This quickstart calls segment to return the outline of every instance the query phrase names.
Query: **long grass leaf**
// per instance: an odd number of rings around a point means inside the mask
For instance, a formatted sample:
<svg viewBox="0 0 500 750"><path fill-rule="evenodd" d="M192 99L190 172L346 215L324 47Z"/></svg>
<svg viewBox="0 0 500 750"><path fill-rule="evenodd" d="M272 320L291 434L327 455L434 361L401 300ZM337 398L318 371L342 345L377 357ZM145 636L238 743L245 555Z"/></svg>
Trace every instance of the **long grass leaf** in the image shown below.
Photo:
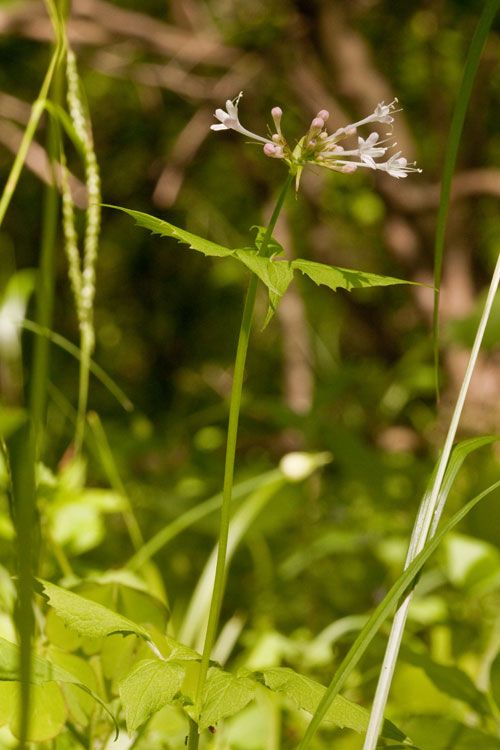
<svg viewBox="0 0 500 750"><path fill-rule="evenodd" d="M500 480L490 486L470 501L453 516L450 520L431 540L427 542L423 549L393 585L388 593L372 614L366 624L360 632L353 645L337 670L299 745L297 750L305 750L313 737L332 702L363 655L380 627L390 614L401 597L412 583L425 563L438 547L445 535L459 523L482 499L500 487Z"/></svg>

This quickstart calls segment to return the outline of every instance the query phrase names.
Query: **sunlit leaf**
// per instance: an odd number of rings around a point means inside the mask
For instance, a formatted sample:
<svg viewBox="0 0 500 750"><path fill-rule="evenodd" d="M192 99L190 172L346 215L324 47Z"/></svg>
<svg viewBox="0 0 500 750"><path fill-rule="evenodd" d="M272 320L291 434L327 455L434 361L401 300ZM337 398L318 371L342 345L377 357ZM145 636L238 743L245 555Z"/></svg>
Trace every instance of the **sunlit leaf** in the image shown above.
<svg viewBox="0 0 500 750"><path fill-rule="evenodd" d="M134 634L152 643L152 638L145 628L106 607L46 581L38 580L42 588L42 593L66 626L74 630L80 635L97 638L117 633L128 634Z"/></svg>
<svg viewBox="0 0 500 750"><path fill-rule="evenodd" d="M298 708L313 714L322 699L326 689L323 685L288 668L272 668L261 670L256 674L270 690L286 695ZM342 728L346 727L361 733L367 730L369 718L369 710L341 696L337 695L323 718L324 722L332 723ZM383 736L387 738L400 741L405 739L405 734L390 722L386 721L383 728Z"/></svg>
<svg viewBox="0 0 500 750"><path fill-rule="evenodd" d="M387 276L378 275L372 273L341 268L303 259L298 259L291 262L291 266L307 276L318 285L324 285L335 291L339 288L349 291L353 289L380 286L386 286L400 284L413 284L414 282L407 281Z"/></svg>
<svg viewBox="0 0 500 750"><path fill-rule="evenodd" d="M120 693L125 712L128 733L131 733L149 719L151 715L172 701L181 689L185 673L185 667L178 662L165 662L157 660L142 660L136 666L120 683Z"/></svg>
<svg viewBox="0 0 500 750"><path fill-rule="evenodd" d="M445 693L451 697L465 702L476 711L486 715L491 713L486 696L476 687L469 676L457 667L440 664L434 661L425 653L420 653L403 646L401 650L401 659L423 670L427 676L440 691Z"/></svg>
<svg viewBox="0 0 500 750"><path fill-rule="evenodd" d="M153 234L173 238L182 243L187 244L190 248L198 251L208 256L223 257L233 255L234 251L198 236L157 218L145 213L121 207L108 205L105 207L117 209L124 212L131 216L136 222L136 224L147 229Z"/></svg>
<svg viewBox="0 0 500 750"><path fill-rule="evenodd" d="M27 737L28 741L40 742L50 740L59 735L64 728L67 717L67 707L60 688L55 682L46 682L43 687L35 684L31 686L30 697L30 718ZM0 682L0 725L8 725L14 736L19 737L19 717L20 683L16 682Z"/></svg>
<svg viewBox="0 0 500 750"><path fill-rule="evenodd" d="M213 668L209 673L205 686L199 725L199 729L202 730L217 723L223 718L236 714L246 706L254 696L256 688L255 682L245 676L239 677L218 669Z"/></svg>
<svg viewBox="0 0 500 750"><path fill-rule="evenodd" d="M30 680L33 686L44 686L48 683L55 681L74 685L88 694L104 708L114 722L117 734L118 727L114 716L94 689L92 683L88 684L89 680L81 681L82 668L80 664L75 670L78 674L72 674L75 667L75 660L66 660L64 668L37 654L32 654ZM0 684L6 682L17 682L19 678L19 647L0 637Z"/></svg>

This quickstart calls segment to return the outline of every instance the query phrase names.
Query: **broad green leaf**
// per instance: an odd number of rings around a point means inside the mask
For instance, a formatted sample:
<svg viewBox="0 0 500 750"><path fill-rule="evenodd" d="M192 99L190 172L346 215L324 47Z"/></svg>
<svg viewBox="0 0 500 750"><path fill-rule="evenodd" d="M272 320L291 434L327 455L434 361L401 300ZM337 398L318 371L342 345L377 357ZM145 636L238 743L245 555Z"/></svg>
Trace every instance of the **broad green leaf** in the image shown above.
<svg viewBox="0 0 500 750"><path fill-rule="evenodd" d="M137 624L149 624L155 626L159 631L164 632L169 618L169 611L163 603L145 591L126 584L119 580L117 573L100 577L99 581L86 581L76 588L76 593L124 616ZM112 579L116 575L116 580Z"/></svg>
<svg viewBox="0 0 500 750"><path fill-rule="evenodd" d="M318 285L324 285L335 291L340 288L350 291L356 288L360 288L401 284L413 284L414 282L407 281L391 277L378 275L372 273L341 268L303 259L298 259L291 262L292 268L297 269L310 278Z"/></svg>
<svg viewBox="0 0 500 750"><path fill-rule="evenodd" d="M181 689L185 673L185 666L175 662L165 662L157 660L142 660L120 683L120 693L125 712L128 733L131 733L149 719L151 715L171 702Z"/></svg>
<svg viewBox="0 0 500 750"><path fill-rule="evenodd" d="M42 593L66 626L74 630L80 635L97 638L117 633L126 634L134 634L151 643L152 638L146 629L127 618L111 610L106 607L46 581L38 579L42 587Z"/></svg>
<svg viewBox="0 0 500 750"><path fill-rule="evenodd" d="M439 664L435 662L425 653L420 653L403 646L401 650L401 656L403 660L423 670L427 676L441 692L445 693L451 697L465 702L476 711L487 716L491 713L487 698L474 684L468 675L457 667Z"/></svg>
<svg viewBox="0 0 500 750"><path fill-rule="evenodd" d="M490 688L491 694L498 708L500 709L500 651L499 651L491 665L490 670Z"/></svg>
<svg viewBox="0 0 500 750"><path fill-rule="evenodd" d="M313 715L326 690L323 685L288 668L271 668L258 671L256 675L262 678L265 685L274 692L282 693L292 700L296 707ZM337 695L323 718L323 721L332 723L341 728L347 727L361 733L367 730L369 718L369 711L355 703L341 696ZM400 741L405 739L405 734L399 730L391 722L385 721L383 729L383 736L387 738Z"/></svg>
<svg viewBox="0 0 500 750"><path fill-rule="evenodd" d="M209 673L204 690L199 726L200 731L218 723L222 718L234 715L244 708L254 696L256 688L255 682L245 676L239 677L218 669L213 668Z"/></svg>
<svg viewBox="0 0 500 750"><path fill-rule="evenodd" d="M171 237L182 243L187 244L190 248L198 251L208 256L221 257L232 256L234 251L179 228L167 222L145 213L116 206L106 205L105 207L116 209L124 212L131 216L136 222L136 224L147 229L152 233L162 236Z"/></svg>
<svg viewBox="0 0 500 750"><path fill-rule="evenodd" d="M30 693L30 717L27 737L28 741L38 742L50 740L59 735L65 726L67 715L67 707L60 688L55 682L47 682L42 686L33 684ZM16 682L0 682L0 725L8 725L14 736L19 737L19 717L20 683Z"/></svg>
<svg viewBox="0 0 500 750"><path fill-rule="evenodd" d="M424 750L500 750L500 740L477 729L463 725L456 721L438 716L424 716L408 720L405 725L408 734L416 745Z"/></svg>
<svg viewBox="0 0 500 750"><path fill-rule="evenodd" d="M394 610L395 605L412 584L425 563L437 548L445 535L461 521L479 501L500 487L500 480L475 497L456 513L434 537L427 542L422 550L401 575L393 585L388 593L372 614L361 631L337 670L320 703L299 745L297 750L305 750L334 699L342 687L346 679L357 664L368 647L375 634L386 619Z"/></svg>
<svg viewBox="0 0 500 750"><path fill-rule="evenodd" d="M114 716L104 702L93 688L92 683L80 680L81 670L81 664L76 670L78 674L73 674L75 662L66 660L66 669L37 654L32 654L30 680L34 686L43 686L49 682L55 681L74 685L87 693L104 708L115 724L116 736L118 736L118 726ZM14 682L19 680L19 647L0 637L0 682Z"/></svg>

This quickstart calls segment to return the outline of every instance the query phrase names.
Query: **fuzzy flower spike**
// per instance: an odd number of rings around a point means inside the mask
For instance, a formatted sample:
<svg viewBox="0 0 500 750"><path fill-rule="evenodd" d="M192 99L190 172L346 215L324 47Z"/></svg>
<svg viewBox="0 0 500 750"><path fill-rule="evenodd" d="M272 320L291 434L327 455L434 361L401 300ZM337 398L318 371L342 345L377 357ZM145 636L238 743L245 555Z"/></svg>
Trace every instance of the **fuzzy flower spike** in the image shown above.
<svg viewBox="0 0 500 750"><path fill-rule="evenodd" d="M226 111L217 108L215 116L220 122L211 126L211 130L234 130L253 140L264 144L263 149L267 157L283 159L297 178L297 188L301 173L305 165L314 165L345 173L352 173L360 167L383 171L395 178L405 178L409 172L422 172L398 152L384 160L387 150L397 145L395 141L387 146L387 139L379 140L379 134L373 130L366 138L357 136L357 148L346 149L338 143L343 139L357 135L358 128L373 123L393 124L394 119L393 115L401 110L396 110L397 98L389 104L379 103L372 113L359 121L338 129L330 135L325 127L329 116L328 110L320 110L312 121L307 133L301 138L294 150L289 146L281 130L282 110L278 107L272 108L271 113L276 132L268 138L254 134L241 125L238 115L238 105L242 95L241 91L237 98L226 102Z"/></svg>

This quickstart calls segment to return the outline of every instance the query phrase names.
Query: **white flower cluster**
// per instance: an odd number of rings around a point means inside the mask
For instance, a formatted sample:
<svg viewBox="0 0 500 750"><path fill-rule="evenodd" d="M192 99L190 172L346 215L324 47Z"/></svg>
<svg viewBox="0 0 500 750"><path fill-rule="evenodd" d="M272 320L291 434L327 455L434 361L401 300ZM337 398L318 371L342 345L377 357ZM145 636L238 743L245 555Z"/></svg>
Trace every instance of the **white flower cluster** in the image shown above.
<svg viewBox="0 0 500 750"><path fill-rule="evenodd" d="M281 131L281 120L283 113L280 107L274 107L271 112L276 132L269 138L263 137L253 133L242 126L238 116L238 105L242 95L242 91L235 99L226 101L226 111L217 108L215 116L220 122L211 126L212 130L234 130L253 140L264 144L263 149L267 157L284 159L292 169L296 170L307 164L311 164L346 173L353 173L359 166L387 172L391 176L397 178L405 178L409 172L422 172L402 156L400 151L392 155L386 160L375 161L386 155L387 150L397 144L384 145L388 140L380 141L378 132L371 132L366 139L358 136L358 147L346 150L338 143L345 138L356 135L358 127L374 122L387 124L391 124L394 120L396 100L387 105L379 103L372 114L329 135L325 127L330 113L326 110L321 110L312 121L308 131L295 149L291 149Z"/></svg>

